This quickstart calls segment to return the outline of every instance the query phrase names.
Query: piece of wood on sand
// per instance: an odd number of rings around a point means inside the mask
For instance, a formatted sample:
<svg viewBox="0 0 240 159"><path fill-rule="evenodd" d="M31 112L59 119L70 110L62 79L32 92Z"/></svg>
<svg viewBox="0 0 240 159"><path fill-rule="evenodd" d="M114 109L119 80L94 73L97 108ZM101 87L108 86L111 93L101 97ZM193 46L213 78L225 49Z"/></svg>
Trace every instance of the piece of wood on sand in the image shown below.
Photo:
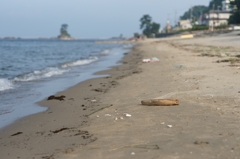
<svg viewBox="0 0 240 159"><path fill-rule="evenodd" d="M179 105L179 101L176 99L150 99L148 100L142 100L141 103L142 105L151 106L172 106Z"/></svg>

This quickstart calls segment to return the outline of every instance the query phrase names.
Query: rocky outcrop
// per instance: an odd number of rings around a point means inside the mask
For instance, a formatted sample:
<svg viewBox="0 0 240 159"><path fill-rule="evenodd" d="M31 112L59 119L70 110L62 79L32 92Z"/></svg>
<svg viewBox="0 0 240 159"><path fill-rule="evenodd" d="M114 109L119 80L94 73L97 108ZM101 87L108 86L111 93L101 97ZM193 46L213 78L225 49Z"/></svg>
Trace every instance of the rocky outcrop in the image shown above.
<svg viewBox="0 0 240 159"><path fill-rule="evenodd" d="M73 40L75 39L69 36L65 36L59 35L58 38L60 40Z"/></svg>

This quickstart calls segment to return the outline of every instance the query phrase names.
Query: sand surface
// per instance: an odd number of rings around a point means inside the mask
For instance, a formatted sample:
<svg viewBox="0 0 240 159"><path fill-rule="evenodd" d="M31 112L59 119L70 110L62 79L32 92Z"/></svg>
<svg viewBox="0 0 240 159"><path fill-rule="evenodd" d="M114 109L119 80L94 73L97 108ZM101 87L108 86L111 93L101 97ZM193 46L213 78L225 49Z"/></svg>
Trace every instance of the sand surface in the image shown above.
<svg viewBox="0 0 240 159"><path fill-rule="evenodd" d="M123 65L99 73L110 75L106 77L88 80L56 95L66 95L65 101L45 100L39 103L49 107L48 111L24 118L1 130L0 139L0 150L1 158L8 159L22 158L27 159L68 159L91 158L95 159L130 158L172 159L203 158L239 158L240 154L240 81L240 64L237 57L240 53L240 36L236 36L237 32L214 37L205 37L193 39L175 40L169 38L163 39L148 40L140 43L132 49L131 53L127 54L122 61ZM141 100L154 98L169 99L177 99L181 102L179 106L141 106ZM158 57L161 61L150 63L141 63L142 58Z"/></svg>

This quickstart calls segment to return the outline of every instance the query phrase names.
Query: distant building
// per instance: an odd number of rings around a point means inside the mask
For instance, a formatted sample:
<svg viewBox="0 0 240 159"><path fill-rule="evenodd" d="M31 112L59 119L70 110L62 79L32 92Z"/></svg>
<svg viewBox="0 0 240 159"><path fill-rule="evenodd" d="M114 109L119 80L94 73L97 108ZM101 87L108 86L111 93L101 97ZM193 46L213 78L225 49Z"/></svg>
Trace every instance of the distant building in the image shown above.
<svg viewBox="0 0 240 159"><path fill-rule="evenodd" d="M210 12L209 10L208 17L208 25L211 26L215 26L226 25L228 24L228 20L231 15L231 12L230 11L216 10L211 10Z"/></svg>
<svg viewBox="0 0 240 159"><path fill-rule="evenodd" d="M162 31L160 32L164 33L168 33L172 32L172 28L173 29L169 20L168 20L166 25Z"/></svg>
<svg viewBox="0 0 240 159"><path fill-rule="evenodd" d="M201 25L215 26L226 25L228 24L228 20L231 15L231 12L230 11L216 10L210 10L209 12L201 16L200 17L198 21L198 24Z"/></svg>
<svg viewBox="0 0 240 159"><path fill-rule="evenodd" d="M198 25L208 25L208 22L209 18L208 13L205 14L200 16L198 20Z"/></svg>
<svg viewBox="0 0 240 159"><path fill-rule="evenodd" d="M201 16L200 17L198 21L199 25L203 25L214 26L226 25L228 24L228 20L231 15L230 1L232 0L223 0L221 10L220 9L218 10L211 10L207 13Z"/></svg>
<svg viewBox="0 0 240 159"><path fill-rule="evenodd" d="M191 21L189 20L180 20L178 26L179 24L179 28L182 29L191 29L192 27Z"/></svg>

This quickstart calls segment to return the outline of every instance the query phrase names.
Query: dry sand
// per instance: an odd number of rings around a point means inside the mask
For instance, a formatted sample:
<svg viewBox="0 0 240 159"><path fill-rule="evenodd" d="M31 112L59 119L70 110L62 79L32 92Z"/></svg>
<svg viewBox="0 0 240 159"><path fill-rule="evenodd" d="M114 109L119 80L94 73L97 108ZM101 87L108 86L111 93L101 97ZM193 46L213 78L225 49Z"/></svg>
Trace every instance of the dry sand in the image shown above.
<svg viewBox="0 0 240 159"><path fill-rule="evenodd" d="M172 159L203 158L239 158L240 154L240 97L240 69L240 64L236 56L240 54L240 49L239 45L240 39L236 32L215 37L178 40L167 39L159 40L148 40L137 45L122 61L122 65L100 73L111 75L106 77L88 80L56 95L66 95L65 101L54 100L50 101L45 100L39 103L49 107L48 111L21 119L14 124L1 130L0 139L0 148L1 158L8 159L22 158L27 159L68 159L91 158L95 159L130 158ZM139 103L144 99L165 98L179 99L180 106L165 107L153 106L143 106ZM152 63L141 63L142 58L149 58L156 57L161 61ZM131 114L126 118L125 113ZM220 62L224 60L229 62Z"/></svg>

